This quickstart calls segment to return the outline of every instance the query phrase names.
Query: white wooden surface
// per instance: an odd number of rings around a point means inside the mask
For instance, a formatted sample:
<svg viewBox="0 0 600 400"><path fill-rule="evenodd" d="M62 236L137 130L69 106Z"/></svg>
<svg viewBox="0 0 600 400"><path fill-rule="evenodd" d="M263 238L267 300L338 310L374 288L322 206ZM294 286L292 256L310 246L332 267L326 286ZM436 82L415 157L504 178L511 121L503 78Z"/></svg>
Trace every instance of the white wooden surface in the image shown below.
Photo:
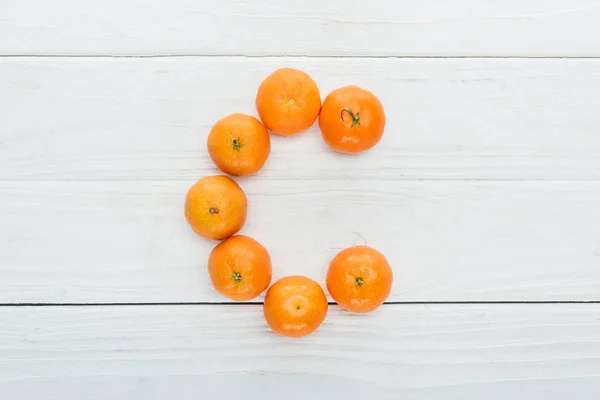
<svg viewBox="0 0 600 400"><path fill-rule="evenodd" d="M349 82L369 88L379 96L389 112L385 135L377 148L359 157L346 157L329 152L316 129L291 139L275 137L271 156L257 180L372 179L400 180L481 179L506 180L595 180L600 178L600 90L600 59L522 60L518 59L361 59L211 57L131 58L76 58L0 57L0 118L9 129L0 130L0 179L33 180L194 180L215 170L205 149L205 139L214 121L231 112L256 113L254 105L257 87L267 74L277 68L290 65L310 72L325 94Z"/></svg>
<svg viewBox="0 0 600 400"><path fill-rule="evenodd" d="M283 2L276 0L249 1L245 0L97 0L91 1L69 0L2 0L0 19L0 54L61 55L181 55L186 54L225 55L396 56L521 56L528 57L569 56L600 56L600 38L598 34L600 7L598 0L417 0L310 0Z"/></svg>
<svg viewBox="0 0 600 400"><path fill-rule="evenodd" d="M600 159L600 2L593 0L512 0L340 1L319 2L148 0L75 1L0 0L0 399L144 399L247 398L448 399L598 399L600 395ZM382 142L373 151L355 158L332 154L323 144L316 129L295 138L273 138L273 154L261 174L240 181L250 198L250 218L244 232L264 243L273 255L275 278L298 272L323 281L328 261L340 248L365 242L382 250L390 258L396 278L390 301L427 304L387 304L371 316L351 316L334 307L317 334L295 342L271 334L262 320L260 305L228 305L210 288L204 267L212 245L192 235L181 213L185 190L200 176L216 173L203 147L213 121L230 112L254 113L253 100L258 83L272 70L285 64L308 71L324 93L352 82L377 92L388 112L388 126ZM544 304L491 304L526 301Z"/></svg>
<svg viewBox="0 0 600 400"><path fill-rule="evenodd" d="M258 176L239 180L250 197L250 217L244 231L265 244L272 251L276 277L300 272L323 282L328 262L340 249L364 241L385 251L399 276L390 301L600 300L600 135L596 134L600 123L600 60L396 59L258 59L236 58L106 59L60 59L8 57L0 60L0 117L11 129L0 131L0 194L0 224L12 227L0 231L1 240L7 244L0 270L6 279L0 280L0 300L7 302L124 302L223 301L210 287L204 268L212 243L194 237L182 218L183 199L188 187L202 175L218 173L205 151L205 139L215 119L235 111L254 113L253 101L259 82L274 68L291 64L311 72L325 93L349 80L369 88L381 97L390 115L385 137L375 149L357 158L334 154L324 145L316 128L295 138L274 137L272 156Z"/></svg>
<svg viewBox="0 0 600 400"><path fill-rule="evenodd" d="M365 242L380 249L389 259L396 276L390 301L600 300L600 182L535 182L409 181L379 180L362 181L326 180L262 180L258 178L241 182L249 197L249 218L242 232L256 238L270 250L274 267L274 278L300 273L324 282L329 261L340 249ZM0 300L4 302L137 302L228 301L212 289L206 271L207 256L215 243L198 238L185 223L182 214L185 193L191 181L49 182L0 182L0 195L3 199L0 215L0 224L11 229L0 229L0 242L4 243Z"/></svg>
<svg viewBox="0 0 600 400"><path fill-rule="evenodd" d="M323 325L314 335L298 340L277 337L262 319L262 306L200 306L12 308L0 310L0 329L3 334L0 384L5 398L23 400L42 398L68 400L91 399L224 399L241 398L296 399L366 398L389 399L434 399L445 400L479 398L502 400L508 398L597 400L600 381L600 322L595 305L388 305L370 315L348 315L333 307Z"/></svg>

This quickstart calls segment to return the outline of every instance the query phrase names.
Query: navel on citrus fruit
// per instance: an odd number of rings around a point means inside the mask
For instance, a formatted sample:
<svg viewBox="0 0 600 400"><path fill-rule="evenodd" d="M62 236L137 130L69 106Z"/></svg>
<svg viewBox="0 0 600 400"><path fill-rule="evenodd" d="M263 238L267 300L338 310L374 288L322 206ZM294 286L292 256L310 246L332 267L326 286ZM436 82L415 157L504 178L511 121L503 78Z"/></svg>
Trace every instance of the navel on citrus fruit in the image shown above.
<svg viewBox="0 0 600 400"><path fill-rule="evenodd" d="M225 176L209 176L201 179L190 188L187 194L185 204L185 216L192 229L200 236L211 239L223 239L231 236L240 230L245 223L247 212L247 199L245 194L238 184L230 178Z"/></svg>
<svg viewBox="0 0 600 400"><path fill-rule="evenodd" d="M279 280L269 288L266 295L263 308L266 321L273 331L281 335L291 337L300 337L310 334L318 328L325 318L328 308L327 298L319 284L311 279L303 276L287 276Z"/></svg>
<svg viewBox="0 0 600 400"><path fill-rule="evenodd" d="M355 86L348 86L333 91L325 98L319 117L319 126L324 140L331 148L339 152L354 154L363 152L375 146L380 140L383 134L386 121L385 113L382 105L378 98L371 92Z"/></svg>
<svg viewBox="0 0 600 400"><path fill-rule="evenodd" d="M343 250L334 257L330 264L326 279L326 283L329 293L340 306L349 311L360 313L369 312L381 306L390 294L393 279L391 267L385 257L378 250L365 246L357 246Z"/></svg>
<svg viewBox="0 0 600 400"><path fill-rule="evenodd" d="M270 255L264 247L254 239L241 235L236 235L224 240L213 249L209 257L208 270L213 287L220 293L230 299L238 301L247 301L256 297L266 289L271 281L272 269Z"/></svg>
<svg viewBox="0 0 600 400"><path fill-rule="evenodd" d="M304 72L290 68L282 68L274 72L265 79L259 87L256 98L256 107L262 121L269 130L280 135L289 136L305 131L315 122L321 107L321 100L319 90L315 82Z"/></svg>
<svg viewBox="0 0 600 400"><path fill-rule="evenodd" d="M207 139L207 144L209 155L217 167L224 172L236 176L244 176L254 174L265 164L270 152L270 135L262 123L252 116L237 113L226 116L215 123Z"/></svg>

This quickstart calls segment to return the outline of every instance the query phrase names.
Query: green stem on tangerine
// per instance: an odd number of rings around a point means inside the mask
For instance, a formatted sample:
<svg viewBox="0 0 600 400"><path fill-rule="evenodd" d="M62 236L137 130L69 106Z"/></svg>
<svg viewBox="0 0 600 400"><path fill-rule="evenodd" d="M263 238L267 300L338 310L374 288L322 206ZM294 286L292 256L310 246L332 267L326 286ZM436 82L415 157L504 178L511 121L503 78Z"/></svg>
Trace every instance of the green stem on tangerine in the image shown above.
<svg viewBox="0 0 600 400"><path fill-rule="evenodd" d="M356 278L356 283L358 286L362 286L363 284L363 279L361 277L357 277L359 278Z"/></svg>
<svg viewBox="0 0 600 400"><path fill-rule="evenodd" d="M240 282L242 279L241 274L238 272L234 272L233 274L233 278L235 282Z"/></svg>
<svg viewBox="0 0 600 400"><path fill-rule="evenodd" d="M342 110L340 115L342 120L344 120L344 112L348 112L352 119L351 129L357 125L361 126L360 125L360 120L359 113L354 114L350 108L346 108Z"/></svg>
<svg viewBox="0 0 600 400"><path fill-rule="evenodd" d="M233 149L237 151L239 151L242 146L243 146L241 142L236 138L234 138L233 143Z"/></svg>

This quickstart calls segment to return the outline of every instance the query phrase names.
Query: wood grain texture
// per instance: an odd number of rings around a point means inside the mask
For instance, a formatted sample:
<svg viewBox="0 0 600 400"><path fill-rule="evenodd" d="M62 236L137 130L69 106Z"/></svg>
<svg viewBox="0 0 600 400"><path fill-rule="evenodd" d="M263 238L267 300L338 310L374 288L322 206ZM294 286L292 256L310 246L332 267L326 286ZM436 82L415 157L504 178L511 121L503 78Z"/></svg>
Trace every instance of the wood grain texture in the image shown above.
<svg viewBox="0 0 600 400"><path fill-rule="evenodd" d="M332 306L324 323L316 333L303 339L287 339L271 333L263 320L261 306L69 307L0 308L0 394L10 400L82 399L148 400L168 398L187 399L231 399L243 392L245 398L276 399L330 399L333 393L347 399L397 399L458 400L484 397L491 400L524 399L562 400L571 397L581 400L595 400L600 390L600 323L596 305L422 305L388 305L370 315L349 315Z"/></svg>
<svg viewBox="0 0 600 400"><path fill-rule="evenodd" d="M597 33L597 22L600 17L600 4L593 0L507 0L499 2L494 0L427 0L416 3L410 0L377 0L366 2L359 0L305 0L300 2L193 0L96 0L92 1L64 0L48 2L33 0L3 0L0 21L0 54L83 55L163 55L184 54L207 55L285 55L342 56L600 56L600 38Z"/></svg>
<svg viewBox="0 0 600 400"><path fill-rule="evenodd" d="M324 283L329 260L344 247L366 243L381 250L392 264L396 278L390 301L591 300L600 300L600 182L502 182L355 180L263 180L258 177L239 180L249 199L249 218L243 231L268 247L274 263L274 279L291 274L304 274ZM0 267L0 302L138 302L225 301L211 287L206 272L207 257L215 242L204 240L194 235L183 217L184 196L192 181L50 182L0 182L0 242L3 246Z"/></svg>
<svg viewBox="0 0 600 400"><path fill-rule="evenodd" d="M329 259L344 247L366 243L384 252L394 268L395 280L390 302L498 301L600 301L600 67L599 2L595 0L443 0L305 1L133 0L78 1L0 0L0 304L0 376L1 400L130 400L245 399L560 400L597 400L600 395L600 322L598 304L385 305L371 315L350 315L333 306L319 332L301 340L288 340L269 332L258 304L83 306L87 303L223 302L207 281L206 260L214 243L195 237L182 218L185 190L200 176L217 173L205 152L205 139L214 120L233 112L254 113L254 95L260 81L276 67L291 66L305 70L317 80L323 95L340 86L354 83L372 90L382 99L388 113L388 127L380 146L357 158L329 152L315 128L294 139L273 138L273 154L259 176L239 180L250 199L249 221L243 231L266 245L273 258L275 279L288 274L305 274L323 283ZM79 306L13 307L5 303L83 303Z"/></svg>
<svg viewBox="0 0 600 400"><path fill-rule="evenodd" d="M263 180L348 180L490 179L499 180L596 180L600 178L600 91L600 60L410 59L379 59L195 58L160 59L36 58L0 58L0 180L149 180L196 179L215 170L206 152L205 140L214 121L234 111L255 114L254 99L259 82L276 68L289 65L308 71L316 79L324 96L333 89L352 83L368 88L380 97L389 115L384 138L375 149L357 158L334 154L325 145L316 127L295 138L274 137L272 155L259 177Z"/></svg>

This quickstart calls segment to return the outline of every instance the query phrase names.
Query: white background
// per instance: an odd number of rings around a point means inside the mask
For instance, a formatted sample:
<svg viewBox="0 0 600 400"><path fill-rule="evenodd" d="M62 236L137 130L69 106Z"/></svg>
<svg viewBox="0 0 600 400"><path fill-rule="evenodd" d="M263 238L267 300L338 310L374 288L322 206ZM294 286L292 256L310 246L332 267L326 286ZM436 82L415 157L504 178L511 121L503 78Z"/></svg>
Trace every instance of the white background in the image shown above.
<svg viewBox="0 0 600 400"><path fill-rule="evenodd" d="M61 0L0 0L0 399L308 399L600 399L600 2L592 0L423 0L323 1ZM232 112L255 114L254 100L258 84L274 69L286 66L305 70L317 81L323 97L337 87L355 83L374 92L383 102L389 119L383 139L374 149L359 156L339 155L326 148L316 126L295 138L272 137L272 155L258 175L238 180L249 197L249 219L242 232L259 240L272 254L275 278L300 273L323 283L329 260L342 248L365 243L382 251L393 265L395 280L389 303L370 315L351 315L332 305L324 325L312 336L295 340L275 336L263 321L261 304L229 304L211 288L206 271L207 256L214 244L193 234L182 215L186 189L202 176L218 173L206 154L205 139L214 121Z"/></svg>

